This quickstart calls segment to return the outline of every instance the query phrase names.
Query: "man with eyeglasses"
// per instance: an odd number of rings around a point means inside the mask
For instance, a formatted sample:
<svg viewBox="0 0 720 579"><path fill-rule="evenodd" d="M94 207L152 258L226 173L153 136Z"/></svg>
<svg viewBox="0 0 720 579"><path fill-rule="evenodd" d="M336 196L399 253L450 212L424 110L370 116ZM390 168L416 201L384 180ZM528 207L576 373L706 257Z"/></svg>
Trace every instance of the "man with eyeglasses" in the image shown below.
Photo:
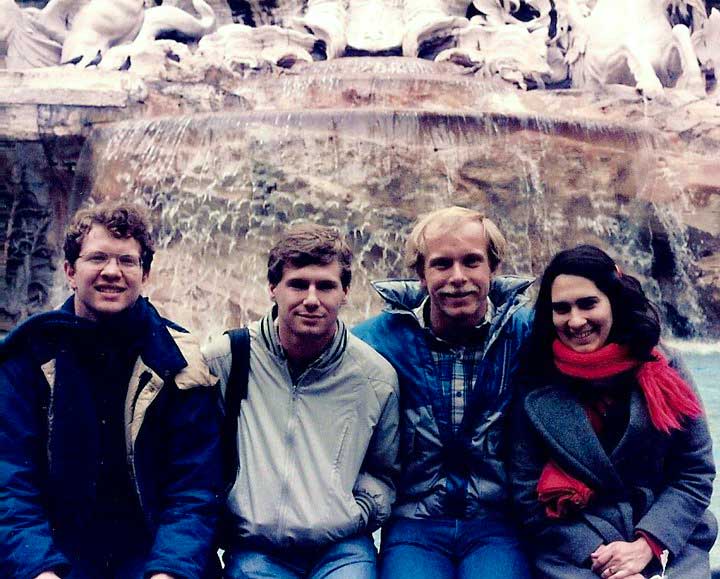
<svg viewBox="0 0 720 579"><path fill-rule="evenodd" d="M110 203L77 213L68 229L64 245L66 277L75 294L58 310L34 316L12 331L0 347L0 576L10 578L63 579L172 579L205 577L211 560L221 478L218 438L220 418L214 386L216 381L202 359L197 342L180 327L161 317L141 292L149 275L154 249L147 220L137 205Z"/></svg>

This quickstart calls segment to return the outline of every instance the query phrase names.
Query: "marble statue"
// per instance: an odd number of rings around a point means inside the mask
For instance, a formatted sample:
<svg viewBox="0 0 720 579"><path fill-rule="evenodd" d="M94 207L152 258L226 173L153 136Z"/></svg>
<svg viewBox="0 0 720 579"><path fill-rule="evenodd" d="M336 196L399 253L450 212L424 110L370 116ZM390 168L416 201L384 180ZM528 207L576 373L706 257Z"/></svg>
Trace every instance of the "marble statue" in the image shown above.
<svg viewBox="0 0 720 579"><path fill-rule="evenodd" d="M288 19L288 26L294 30L311 34L324 43L325 49L325 58L330 59L342 56L345 50L347 41L346 33L347 15L345 4L342 0L308 0L304 12L300 11Z"/></svg>
<svg viewBox="0 0 720 579"><path fill-rule="evenodd" d="M288 29L275 25L263 25L255 28L237 23L223 26L211 34L204 36L199 42L197 56L210 63L221 68L233 71L245 68L259 68L268 63L289 67L299 61L312 62L313 58L311 54L316 41L315 37L310 34Z"/></svg>
<svg viewBox="0 0 720 579"><path fill-rule="evenodd" d="M172 39L159 39L160 37L169 35L193 41L197 41L214 30L216 21L214 10L205 0L192 0L192 6L200 17L198 18L178 7L166 4L145 9L142 26L130 44L121 43L108 49L98 64L98 68L106 70L116 70L131 69L144 78L157 78L162 76L162 71L178 62L189 59L191 52L185 44Z"/></svg>
<svg viewBox="0 0 720 579"><path fill-rule="evenodd" d="M193 7L199 18L175 6L163 5L145 8L142 0L91 0L78 14L63 45L62 62L85 66L104 63L100 68L115 69L133 61L127 59L147 53L167 54L166 48L173 45L165 42L152 47L160 35L178 35L188 39L197 40L215 28L215 13L205 0L192 0ZM178 46L173 55L185 49Z"/></svg>
<svg viewBox="0 0 720 579"><path fill-rule="evenodd" d="M0 40L7 42L7 51L6 64L8 68L21 69L38 68L59 65L62 49L68 30L68 23L72 21L74 15L88 0L51 0L41 9L33 7L22 9L12 0L0 0Z"/></svg>
<svg viewBox="0 0 720 579"><path fill-rule="evenodd" d="M405 27L402 47L404 56L418 56L423 53L423 48L445 44L450 40L461 30L467 26L468 22L465 16L469 3L465 1L455 0L404 0L404 19Z"/></svg>
<svg viewBox="0 0 720 579"><path fill-rule="evenodd" d="M467 26L456 33L456 45L443 51L437 56L437 60L448 60L467 66L472 66L487 76L497 76L522 88L543 87L546 81L560 83L567 75L567 67L560 65L559 73L549 66L549 31L554 5L548 0L475 0L472 5L480 13L471 18ZM517 16L522 11L536 15L524 21ZM556 61L563 61L563 56L556 56Z"/></svg>
<svg viewBox="0 0 720 579"><path fill-rule="evenodd" d="M348 11L346 39L347 39L347 50L362 54L376 54L391 53L399 50L402 45L404 28L403 14L404 2L400 0L356 0L350 3Z"/></svg>
<svg viewBox="0 0 720 579"><path fill-rule="evenodd" d="M0 0L0 40L7 41L7 68L33 68L69 63L82 67L97 65L101 69L134 69L137 74L155 76L165 66L202 68L212 64L230 68L275 65L290 67L295 63L357 55L401 55L461 64L478 77L496 77L526 89L571 82L573 86L595 90L610 85L630 85L648 99L664 97L669 86L681 89L692 95L705 96L706 78L715 73L720 33L720 16L707 17L704 0L471 0L246 0L241 22L216 28L216 15L207 0L190 0L197 16L174 5L146 6L143 0L51 0L44 9L21 9L11 0ZM178 38L195 42L187 47L167 38Z"/></svg>
<svg viewBox="0 0 720 579"><path fill-rule="evenodd" d="M720 10L713 8L708 18L698 30L694 32L691 38L694 49L700 63L702 69L706 74L720 75Z"/></svg>
<svg viewBox="0 0 720 579"><path fill-rule="evenodd" d="M77 14L63 44L61 59L62 64L70 63L81 67L98 63L106 51L112 46L132 42L139 32L142 26L144 17L144 0L91 0Z"/></svg>
<svg viewBox="0 0 720 579"><path fill-rule="evenodd" d="M105 59L100 68L116 69L126 62L128 56L137 56L165 51L169 44L165 42L152 46L160 35L178 35L184 39L197 40L214 29L216 21L214 11L205 0L192 0L192 4L199 17L177 7L168 4L146 8L143 0L51 0L43 9L31 8L22 9L12 0L0 0L0 40L7 43L6 67L12 69L26 69L71 64L81 67L100 64ZM183 47L174 46L176 52L183 52Z"/></svg>
<svg viewBox="0 0 720 579"><path fill-rule="evenodd" d="M615 84L634 86L645 98L658 98L664 96L664 88L672 85L676 78L675 86L701 96L705 96L705 83L691 39L691 29L684 23L675 24L668 16L678 15L691 20L693 28L702 26L707 17L704 2L696 0L598 0L589 15L585 16L577 0L565 0L568 18L573 32L571 45L568 52L568 60L571 64L573 86L592 89Z"/></svg>

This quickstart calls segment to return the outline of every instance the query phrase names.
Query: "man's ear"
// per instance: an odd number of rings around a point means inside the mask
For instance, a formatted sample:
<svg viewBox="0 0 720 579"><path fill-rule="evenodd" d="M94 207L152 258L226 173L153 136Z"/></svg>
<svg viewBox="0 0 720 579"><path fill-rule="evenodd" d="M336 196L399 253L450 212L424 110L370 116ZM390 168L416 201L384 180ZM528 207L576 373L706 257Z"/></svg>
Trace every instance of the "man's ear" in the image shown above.
<svg viewBox="0 0 720 579"><path fill-rule="evenodd" d="M420 282L421 286L426 289L427 287L426 279L424 275L424 270L419 267L416 269L416 273Z"/></svg>
<svg viewBox="0 0 720 579"><path fill-rule="evenodd" d="M268 284L268 294L270 298L270 300L274 303L276 300L275 295L275 291L276 285L272 284Z"/></svg>
<svg viewBox="0 0 720 579"><path fill-rule="evenodd" d="M419 256L417 261L414 267L415 273L420 282L422 287L425 288L427 287L426 281L424 273L424 257Z"/></svg>
<svg viewBox="0 0 720 579"><path fill-rule="evenodd" d="M65 260L63 266L67 281L72 290L76 290L77 286L75 279L76 269L69 261Z"/></svg>

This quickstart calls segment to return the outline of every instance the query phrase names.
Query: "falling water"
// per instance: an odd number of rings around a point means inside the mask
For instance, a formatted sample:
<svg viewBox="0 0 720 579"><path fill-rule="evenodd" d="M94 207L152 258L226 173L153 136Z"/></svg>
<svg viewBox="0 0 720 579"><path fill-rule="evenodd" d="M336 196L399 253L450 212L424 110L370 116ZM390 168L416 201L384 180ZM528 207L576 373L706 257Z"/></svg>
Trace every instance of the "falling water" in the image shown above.
<svg viewBox="0 0 720 579"><path fill-rule="evenodd" d="M356 267L350 302L345 315L352 322L366 317L381 307L369 286L369 280L410 274L403 269L401 246L417 214L452 203L483 209L495 219L510 241L504 273L537 274L556 250L583 241L606 246L628 270L641 277L680 335L705 333L698 297L691 292L690 257L674 211L682 196L661 206L636 194L643 167L655 159L652 139L639 132L608 125L602 127L565 121L553 123L530 116L441 111L368 109L328 109L226 113L119 123L92 132L78 166L78 196L129 197L147 204L155 215L160 249L154 268L150 296L174 317L204 335L260 316L268 305L265 289L266 256L271 242L289 225L309 220L332 225L345 232L355 251Z"/></svg>

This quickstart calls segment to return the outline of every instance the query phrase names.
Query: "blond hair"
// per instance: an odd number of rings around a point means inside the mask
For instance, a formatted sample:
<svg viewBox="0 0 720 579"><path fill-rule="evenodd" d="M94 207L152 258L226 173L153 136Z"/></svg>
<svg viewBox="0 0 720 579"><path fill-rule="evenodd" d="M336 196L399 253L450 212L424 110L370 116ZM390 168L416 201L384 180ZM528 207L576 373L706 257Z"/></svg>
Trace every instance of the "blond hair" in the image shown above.
<svg viewBox="0 0 720 579"><path fill-rule="evenodd" d="M406 244L406 265L422 277L424 272L425 256L427 249L427 232L429 228L442 228L449 231L457 227L459 223L476 221L482 225L487 243L486 248L491 271L495 272L504 258L507 242L495 223L481 212L457 206L453 206L432 211L420 217L411 232Z"/></svg>

